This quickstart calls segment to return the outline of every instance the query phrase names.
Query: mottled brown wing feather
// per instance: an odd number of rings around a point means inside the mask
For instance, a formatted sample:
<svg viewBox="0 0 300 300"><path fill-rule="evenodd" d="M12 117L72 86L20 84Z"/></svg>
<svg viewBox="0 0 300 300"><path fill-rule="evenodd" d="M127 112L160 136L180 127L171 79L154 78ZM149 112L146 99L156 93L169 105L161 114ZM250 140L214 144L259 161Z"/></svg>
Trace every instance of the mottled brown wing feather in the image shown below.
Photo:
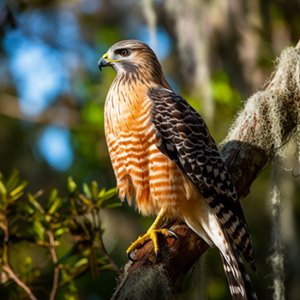
<svg viewBox="0 0 300 300"><path fill-rule="evenodd" d="M247 224L233 184L230 176L224 163L221 158L216 145L202 117L179 95L169 90L162 88L149 88L148 95L154 103L152 110L152 119L157 131L158 149L177 164L180 168L199 189L219 219L222 225L234 241L254 271L256 271L256 265L251 244L251 239Z"/></svg>

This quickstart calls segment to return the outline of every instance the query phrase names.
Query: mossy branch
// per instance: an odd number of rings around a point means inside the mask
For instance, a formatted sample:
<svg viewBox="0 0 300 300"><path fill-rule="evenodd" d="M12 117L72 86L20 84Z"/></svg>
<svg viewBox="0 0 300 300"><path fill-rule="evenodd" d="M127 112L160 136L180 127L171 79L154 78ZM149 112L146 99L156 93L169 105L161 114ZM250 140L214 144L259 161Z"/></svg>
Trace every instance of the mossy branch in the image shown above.
<svg viewBox="0 0 300 300"><path fill-rule="evenodd" d="M300 103L300 40L296 47L286 49L277 61L276 71L270 83L263 92L258 92L248 99L244 107L239 113L228 135L222 144L221 155L228 167L240 198L244 198L249 192L253 182L267 163L271 161L276 153L282 155L283 151L283 145L287 143L292 134L296 132ZM155 263L155 257L152 243L150 242L137 251L135 256L136 262L128 262L124 269L124 273L120 278L117 288L112 298L116 300L135 299L170 299L177 291L181 283L182 278L207 249L208 245L182 222L178 221L166 225L179 235L179 240L160 238L162 249L159 262Z"/></svg>

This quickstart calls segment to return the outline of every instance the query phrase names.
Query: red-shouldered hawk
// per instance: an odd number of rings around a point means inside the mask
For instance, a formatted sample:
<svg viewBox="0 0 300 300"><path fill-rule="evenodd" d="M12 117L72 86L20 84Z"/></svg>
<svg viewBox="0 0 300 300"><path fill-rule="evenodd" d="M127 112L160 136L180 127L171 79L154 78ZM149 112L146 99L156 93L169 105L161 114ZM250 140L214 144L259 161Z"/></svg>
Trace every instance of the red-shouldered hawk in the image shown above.
<svg viewBox="0 0 300 300"><path fill-rule="evenodd" d="M195 232L211 246L215 246L219 249L233 299L257 299L239 253L240 250L254 271L256 271L256 264L252 250L250 233L231 178L205 123L199 114L179 95L174 92L167 82L155 53L144 43L136 40L126 40L114 44L99 61L99 67L112 66L116 73L116 77L109 90L105 105L105 131L108 148L117 182L120 198L128 200L129 204L134 204L143 215L157 214L157 218L146 234L141 237L126 250L130 257L130 253L151 239L154 243L156 254L159 250L157 234L168 236L174 234L166 229L157 229L164 219L181 219Z"/></svg>

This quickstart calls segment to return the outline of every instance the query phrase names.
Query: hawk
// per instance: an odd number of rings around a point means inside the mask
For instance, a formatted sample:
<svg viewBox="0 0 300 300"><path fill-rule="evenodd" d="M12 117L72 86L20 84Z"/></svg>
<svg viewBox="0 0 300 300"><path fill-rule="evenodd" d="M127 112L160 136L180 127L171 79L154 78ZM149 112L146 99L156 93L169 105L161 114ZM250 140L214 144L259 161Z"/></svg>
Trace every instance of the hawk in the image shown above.
<svg viewBox="0 0 300 300"><path fill-rule="evenodd" d="M152 240L157 255L159 250L157 235L172 236L173 232L159 228L164 219L181 219L196 233L211 246L219 249L233 299L257 299L239 252L239 250L256 273L256 264L252 249L250 233L236 192L229 173L219 154L216 144L201 116L181 96L174 92L166 80L157 57L150 47L141 41L133 40L124 40L113 45L99 61L99 68L110 66L115 70L116 76L109 90L105 105L105 135L121 201L126 198L129 204L134 204L142 215L157 215L156 219L145 235L140 236L127 250L128 255L147 241Z"/></svg>

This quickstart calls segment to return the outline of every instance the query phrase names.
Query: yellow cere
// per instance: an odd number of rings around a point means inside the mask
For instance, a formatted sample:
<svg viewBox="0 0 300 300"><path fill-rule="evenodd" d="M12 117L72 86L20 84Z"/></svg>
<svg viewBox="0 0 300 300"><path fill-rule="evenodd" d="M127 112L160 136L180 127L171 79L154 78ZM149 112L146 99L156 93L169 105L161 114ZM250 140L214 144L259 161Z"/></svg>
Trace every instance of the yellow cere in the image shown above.
<svg viewBox="0 0 300 300"><path fill-rule="evenodd" d="M106 53L103 55L103 59L107 60L108 61L109 61L109 57L108 53Z"/></svg>
<svg viewBox="0 0 300 300"><path fill-rule="evenodd" d="M109 60L109 57L108 53L106 53L103 55L103 59L104 59L109 62L113 62L122 61L121 59L117 60Z"/></svg>

